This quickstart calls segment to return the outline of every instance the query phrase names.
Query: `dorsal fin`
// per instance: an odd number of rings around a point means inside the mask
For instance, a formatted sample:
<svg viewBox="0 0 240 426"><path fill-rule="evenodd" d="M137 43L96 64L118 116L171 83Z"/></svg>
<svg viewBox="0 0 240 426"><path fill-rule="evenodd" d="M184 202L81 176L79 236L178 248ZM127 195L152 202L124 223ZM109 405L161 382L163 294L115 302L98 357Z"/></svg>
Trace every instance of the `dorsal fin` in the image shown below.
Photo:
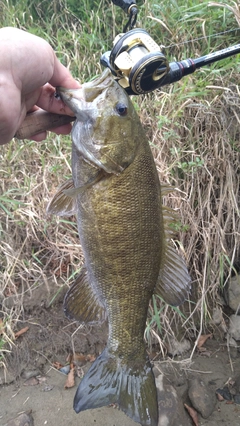
<svg viewBox="0 0 240 426"><path fill-rule="evenodd" d="M170 242L167 242L164 256L158 279L157 283L155 287L154 293L159 295L163 298L166 303L173 306L177 306L183 303L188 297L189 293L191 289L191 279L188 272L186 264L183 258L177 253L176 249L172 246Z"/></svg>
<svg viewBox="0 0 240 426"><path fill-rule="evenodd" d="M169 207L165 206L162 206L163 217L165 238L165 246L163 252L163 257L161 260L161 265L158 280L153 294L157 294L163 298L166 303L173 306L177 306L183 303L188 297L191 287L191 281L185 261L178 253L176 249L172 245L170 240L175 232L173 224L179 222L178 213ZM172 189L168 186L164 195Z"/></svg>

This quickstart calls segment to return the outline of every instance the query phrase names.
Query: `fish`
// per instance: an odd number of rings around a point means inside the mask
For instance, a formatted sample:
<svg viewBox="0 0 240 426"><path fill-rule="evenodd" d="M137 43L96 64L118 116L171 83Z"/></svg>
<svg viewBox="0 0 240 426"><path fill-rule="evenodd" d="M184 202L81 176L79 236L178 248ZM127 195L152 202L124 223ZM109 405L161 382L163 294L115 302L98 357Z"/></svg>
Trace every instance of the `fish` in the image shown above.
<svg viewBox="0 0 240 426"><path fill-rule="evenodd" d="M58 91L64 103L72 109L76 117L71 133L72 143L72 179L64 182L50 202L47 210L49 214L70 215L76 210L79 235L85 261L80 273L67 292L64 301L64 311L68 318L77 320L86 324L100 324L107 320L109 329L106 347L94 362L79 384L74 400L74 409L78 413L84 410L115 404L127 415L142 426L158 426L158 406L156 386L151 364L147 354L144 336L149 303L153 294L160 295L169 305L179 305L188 298L191 286L191 281L185 261L171 244L172 231L169 225L174 219L174 211L162 206L162 195L170 190L161 186L153 156L146 136L132 102L127 94L114 79L110 71L106 69L102 74L91 82L83 84L81 89L70 90L59 87Z"/></svg>

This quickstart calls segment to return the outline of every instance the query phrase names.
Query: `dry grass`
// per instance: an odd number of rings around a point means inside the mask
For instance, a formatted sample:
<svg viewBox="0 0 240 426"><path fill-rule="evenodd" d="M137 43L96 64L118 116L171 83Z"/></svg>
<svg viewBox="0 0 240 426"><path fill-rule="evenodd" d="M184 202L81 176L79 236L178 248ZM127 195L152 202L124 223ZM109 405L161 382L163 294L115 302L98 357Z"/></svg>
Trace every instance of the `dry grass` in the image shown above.
<svg viewBox="0 0 240 426"><path fill-rule="evenodd" d="M239 90L237 85L223 86L222 82L216 87L211 87L211 98L200 100L189 97L178 111L170 106L175 105L175 93L162 93L155 95L155 102L161 106L160 115L168 119L158 130L153 124L153 119L147 124L153 128L148 136L154 142L154 152L161 181L179 189L171 194L165 202L170 206L178 210L180 220L178 237L178 244L186 257L192 279L192 294L189 302L180 307L180 311L160 303L160 317L162 341L168 342L169 338L176 336L179 340L184 336L197 338L201 333L214 329L211 321L214 308L224 306L223 290L233 271L239 271L240 237L240 168L239 122L240 104ZM156 342L157 321L152 324L154 332L151 341ZM182 115L177 117L180 110Z"/></svg>
<svg viewBox="0 0 240 426"><path fill-rule="evenodd" d="M239 238L240 234L239 195L240 134L239 127L240 107L237 64L236 58L224 62L219 72L220 65L202 70L174 85L155 92L145 97L134 100L152 147L161 181L180 189L165 198L164 202L179 211L180 220L176 236L176 244L185 254L193 281L191 300L182 307L173 309L157 299L157 313L152 305L145 336L150 344L158 341L163 354L168 340L175 334L179 339L186 335L194 339L204 330L210 329L213 309L217 306L223 307L224 302L222 292L234 267L239 271ZM70 161L70 139L51 134L45 143L21 142L15 140L0 149L0 316L4 322L4 330L0 336L0 356L14 346L14 332L18 320L24 316L24 297L41 285L44 291L49 291L49 280L53 279L59 289L70 284L82 261L82 255L74 217L66 220L45 216L46 205L60 183L71 174ZM103 21L92 12L86 25L75 17L72 21L68 12L64 27L58 27L53 43L65 63L69 64L76 76L90 77L99 71L101 36ZM202 45L196 41L186 47L187 55L179 46L172 49L172 60L177 56L182 58L212 50L204 40ZM167 14L167 5L165 14L159 11L159 17L172 32L166 31L166 39L170 37L172 43L180 42L181 35L177 30L180 24L176 21L173 28L174 17ZM25 15L23 20L17 18L14 24L33 29L32 20ZM228 15L228 20L233 26L240 6L234 2L234 16ZM99 48L93 52L91 62L87 60L90 45L94 47L94 42ZM207 15L202 17L200 29L206 31L208 22ZM185 31L183 19L180 28L184 37L190 37L190 27ZM78 33L81 28L88 28L80 41ZM211 20L221 27L220 15ZM98 33L96 37L91 27L95 22ZM150 31L157 31L150 20ZM191 22L194 29L197 23L194 17ZM146 1L146 15L151 5ZM44 33L50 38L51 28ZM41 32L38 26L35 32Z"/></svg>

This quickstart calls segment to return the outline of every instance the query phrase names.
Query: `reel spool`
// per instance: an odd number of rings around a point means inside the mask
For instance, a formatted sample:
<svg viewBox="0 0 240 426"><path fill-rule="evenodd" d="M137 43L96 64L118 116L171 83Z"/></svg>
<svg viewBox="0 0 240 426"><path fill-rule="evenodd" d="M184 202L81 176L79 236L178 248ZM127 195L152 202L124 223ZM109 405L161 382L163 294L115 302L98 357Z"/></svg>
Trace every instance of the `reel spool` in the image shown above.
<svg viewBox="0 0 240 426"><path fill-rule="evenodd" d="M128 94L144 94L152 91L159 87L159 82L169 71L169 66L168 62L160 48L145 30L141 29L133 29L124 34L119 34L114 41L114 46L111 52L106 53L101 57L101 62L104 66L108 66L116 77L120 85L126 90Z"/></svg>

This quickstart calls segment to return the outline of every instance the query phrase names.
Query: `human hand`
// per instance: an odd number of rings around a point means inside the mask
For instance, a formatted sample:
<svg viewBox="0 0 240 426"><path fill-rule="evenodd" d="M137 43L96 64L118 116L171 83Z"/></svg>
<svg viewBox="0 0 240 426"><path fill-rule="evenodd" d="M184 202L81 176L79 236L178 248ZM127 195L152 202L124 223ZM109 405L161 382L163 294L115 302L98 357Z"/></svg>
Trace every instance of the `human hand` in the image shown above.
<svg viewBox="0 0 240 426"><path fill-rule="evenodd" d="M27 113L40 108L47 111L62 114L73 115L72 111L58 98L55 97L55 87L60 86L68 88L78 88L82 86L73 78L68 70L59 61L50 45L44 40L36 36L16 28L7 27L0 29L0 55L1 59L0 66L0 144L5 144L11 140L22 123ZM71 130L71 123L54 129L54 133L68 134ZM46 131L31 138L34 140L39 141L46 138Z"/></svg>

